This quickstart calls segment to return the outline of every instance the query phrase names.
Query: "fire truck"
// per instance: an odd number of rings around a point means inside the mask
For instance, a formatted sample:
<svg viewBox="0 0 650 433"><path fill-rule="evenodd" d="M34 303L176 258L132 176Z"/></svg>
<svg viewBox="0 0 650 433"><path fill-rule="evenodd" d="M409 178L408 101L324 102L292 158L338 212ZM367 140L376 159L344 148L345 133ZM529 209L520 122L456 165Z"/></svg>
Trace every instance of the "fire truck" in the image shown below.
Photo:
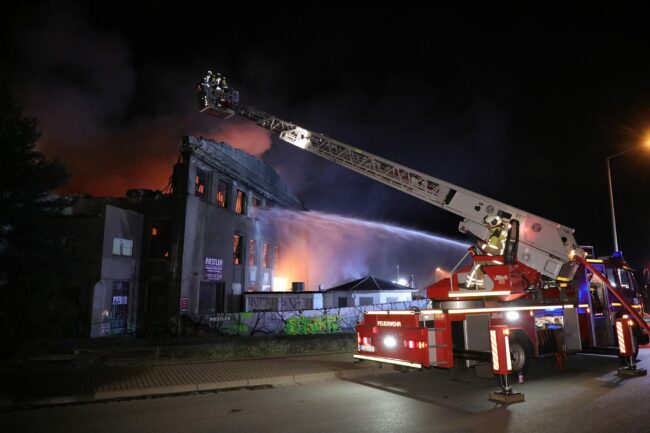
<svg viewBox="0 0 650 433"><path fill-rule="evenodd" d="M591 247L579 246L571 228L417 171L281 119L239 102L239 93L233 89L214 89L198 86L199 111L221 118L238 115L277 135L284 141L462 217L458 230L470 238L472 245L447 278L438 281L416 294L428 300L427 307L408 310L367 311L357 327L357 351L354 358L418 369L468 367L494 359L490 330L494 325L508 325L511 371L524 372L531 358L553 356L561 363L568 353L591 352L615 355L621 353L616 320L625 317L631 326L634 357L640 345L649 343L650 328L643 318L643 295L635 280L634 273L619 251L608 257L597 257Z"/></svg>

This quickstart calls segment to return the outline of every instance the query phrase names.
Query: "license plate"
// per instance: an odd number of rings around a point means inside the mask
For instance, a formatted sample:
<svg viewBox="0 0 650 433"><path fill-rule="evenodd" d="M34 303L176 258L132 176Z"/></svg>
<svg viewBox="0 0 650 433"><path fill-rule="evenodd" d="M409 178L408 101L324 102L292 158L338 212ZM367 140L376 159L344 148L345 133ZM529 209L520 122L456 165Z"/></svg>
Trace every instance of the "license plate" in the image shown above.
<svg viewBox="0 0 650 433"><path fill-rule="evenodd" d="M375 351L375 347L371 345L360 345L359 348L360 351L373 352Z"/></svg>

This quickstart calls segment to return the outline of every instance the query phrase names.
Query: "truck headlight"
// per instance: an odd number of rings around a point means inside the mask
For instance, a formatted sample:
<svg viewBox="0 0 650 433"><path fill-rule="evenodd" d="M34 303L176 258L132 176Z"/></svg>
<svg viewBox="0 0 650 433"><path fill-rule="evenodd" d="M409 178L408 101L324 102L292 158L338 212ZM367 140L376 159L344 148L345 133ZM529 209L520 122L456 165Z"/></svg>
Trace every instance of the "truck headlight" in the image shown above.
<svg viewBox="0 0 650 433"><path fill-rule="evenodd" d="M392 336L386 336L385 338L384 336L383 342L384 346L388 348L392 348L396 346L396 339Z"/></svg>
<svg viewBox="0 0 650 433"><path fill-rule="evenodd" d="M506 311L506 316L507 320L512 321L514 321L518 319L520 315L519 316L519 312L515 311L508 311L507 313Z"/></svg>

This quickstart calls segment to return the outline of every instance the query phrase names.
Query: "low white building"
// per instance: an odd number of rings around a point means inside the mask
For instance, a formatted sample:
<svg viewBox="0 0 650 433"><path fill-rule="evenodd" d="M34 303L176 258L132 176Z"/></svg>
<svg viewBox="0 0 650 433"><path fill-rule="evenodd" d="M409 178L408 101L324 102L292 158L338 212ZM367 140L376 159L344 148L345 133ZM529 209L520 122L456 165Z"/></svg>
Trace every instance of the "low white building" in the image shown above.
<svg viewBox="0 0 650 433"><path fill-rule="evenodd" d="M412 300L412 294L417 289L369 276L328 289L323 292L323 304L324 308L338 308L360 306Z"/></svg>

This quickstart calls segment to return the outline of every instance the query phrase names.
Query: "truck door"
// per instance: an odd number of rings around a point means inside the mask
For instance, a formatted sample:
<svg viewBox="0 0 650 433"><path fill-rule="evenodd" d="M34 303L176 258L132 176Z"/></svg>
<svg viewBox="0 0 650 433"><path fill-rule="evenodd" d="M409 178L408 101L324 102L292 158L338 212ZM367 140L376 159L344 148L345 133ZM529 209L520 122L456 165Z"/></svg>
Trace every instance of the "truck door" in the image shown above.
<svg viewBox="0 0 650 433"><path fill-rule="evenodd" d="M612 326L609 311L609 306L607 289L603 283L598 278L592 278L589 283L590 303L590 308L593 326L596 347L610 347L614 345L612 333Z"/></svg>

